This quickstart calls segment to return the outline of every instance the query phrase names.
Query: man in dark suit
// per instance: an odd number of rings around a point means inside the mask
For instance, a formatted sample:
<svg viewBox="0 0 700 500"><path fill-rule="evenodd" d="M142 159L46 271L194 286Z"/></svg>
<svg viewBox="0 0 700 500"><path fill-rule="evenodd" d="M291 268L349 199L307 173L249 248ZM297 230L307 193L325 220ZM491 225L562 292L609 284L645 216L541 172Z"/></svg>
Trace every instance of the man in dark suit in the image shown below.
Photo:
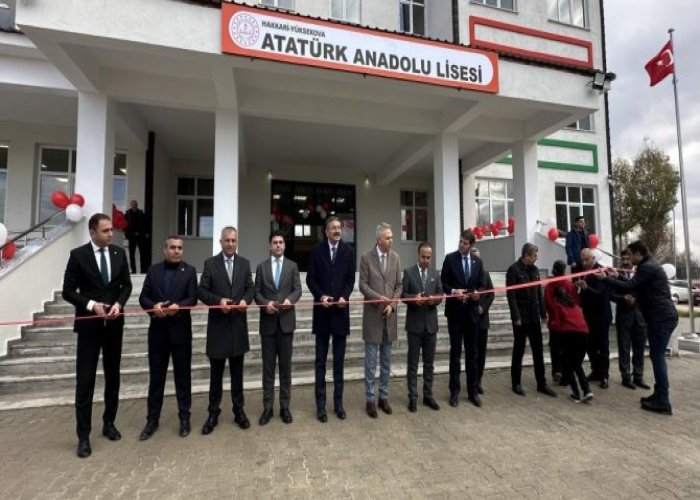
<svg viewBox="0 0 700 500"><path fill-rule="evenodd" d="M425 241L418 246L418 263L405 269L402 282L402 298L409 299L406 303L407 307L405 328L407 332L408 347L407 366L408 410L416 413L418 396L417 387L417 373L419 357L422 350L423 364L423 404L435 410L440 408L433 396L432 387L433 383L434 363L438 325L437 306L442 300L442 287L440 275L432 265L433 248L429 242Z"/></svg>
<svg viewBox="0 0 700 500"><path fill-rule="evenodd" d="M490 322L489 311L495 297L493 292L481 294L478 308L479 318L479 333L477 343L478 373L478 381L477 390L478 394L483 394L482 379L485 367L486 354L488 341L488 331L490 327ZM485 281L486 285L486 290L492 290L494 289L492 280L488 271L484 270ZM471 247L471 254L477 257L481 257L478 247Z"/></svg>
<svg viewBox="0 0 700 500"><path fill-rule="evenodd" d="M521 383L522 361L527 340L529 340L532 353L537 386L537 391L551 397L557 397L556 393L547 385L544 365L541 321L547 318L542 289L540 283L530 286L508 291L507 296L513 328L514 342L512 353L511 373L512 389L517 395L526 396ZM506 283L508 287L541 281L539 270L535 263L538 258L538 247L531 243L525 243L522 248L520 258L508 268L506 275Z"/></svg>
<svg viewBox="0 0 700 500"><path fill-rule="evenodd" d="M346 412L343 405L344 373L344 362L347 336L350 332L348 301L354 287L356 266L355 255L352 247L341 240L342 232L342 222L334 215L326 220L325 230L326 238L313 247L310 256L306 281L316 304L313 310L312 331L315 336L315 395L317 407L317 417L320 422L327 422L326 403L326 385L325 381L326 363L330 339L333 339L334 412L339 419L346 419Z"/></svg>
<svg viewBox="0 0 700 500"><path fill-rule="evenodd" d="M458 407L458 398L461 387L460 382L462 345L464 344L468 399L474 406L481 407L478 391L477 341L479 329L479 318L478 309L480 296L477 292L486 288L483 264L480 258L470 255L470 249L476 239L470 230L464 230L461 234L457 251L447 254L444 260L441 272L441 280L444 293L453 296L447 299L445 306L445 314L447 318L450 341L449 384L449 404L453 407Z"/></svg>
<svg viewBox="0 0 700 500"><path fill-rule="evenodd" d="M148 231L148 221L143 211L139 208L136 200L130 200L130 208L124 213L127 223L127 227L125 231L125 236L129 243L129 256L132 274L137 272L136 263L136 249L139 248L140 266L140 270L143 274L148 268L150 249L146 248L150 238Z"/></svg>
<svg viewBox="0 0 700 500"><path fill-rule="evenodd" d="M174 378L180 423L180 436L186 437L190 432L192 330L190 310L197 302L197 278L195 268L183 261L183 240L177 236L170 236L165 240L163 248L164 261L153 265L148 270L139 299L142 308L149 311L150 321L148 336L149 385L147 422L140 436L140 440L148 440L158 428L169 361L172 355Z"/></svg>
<svg viewBox="0 0 700 500"><path fill-rule="evenodd" d="M586 229L585 217L581 215L575 218L574 224L570 231L566 234L565 245L565 249L567 256L567 262L571 267L571 273L583 272L583 268L581 254L582 250L590 247L589 240L589 233Z"/></svg>
<svg viewBox="0 0 700 500"><path fill-rule="evenodd" d="M243 376L244 355L249 349L247 318L247 307L254 300L255 289L248 260L236 254L238 243L238 230L230 225L222 229L220 240L222 252L206 260L198 289L198 298L206 305L213 306L208 313L206 353L210 361L209 416L201 431L206 435L211 433L218 423L223 387L223 376L227 358L229 362L234 419L241 429L250 428L250 423L244 411Z"/></svg>
<svg viewBox="0 0 700 500"><path fill-rule="evenodd" d="M89 438L91 427L92 405L99 356L102 351L105 386L104 392L105 410L103 414L103 435L110 440L118 440L122 437L114 424L118 407L120 378L120 365L124 319L122 312L132 290L128 264L124 250L111 244L113 236L111 217L97 212L90 218L88 224L91 241L71 251L65 272L62 293L64 298L76 307L74 330L77 334L76 391L75 402L78 440L77 455L83 459L92 453Z"/></svg>
<svg viewBox="0 0 700 500"><path fill-rule="evenodd" d="M291 369L293 346L293 334L296 327L296 321L294 305L302 295L299 271L297 264L284 256L285 247L284 232L275 230L270 237L270 258L260 263L257 267L255 279L255 302L260 306L260 322L259 326L263 363L262 381L263 385L263 411L259 420L260 426L268 423L273 414L275 365L279 358L280 408L280 416L285 424L292 423L292 415L289 409L291 386Z"/></svg>

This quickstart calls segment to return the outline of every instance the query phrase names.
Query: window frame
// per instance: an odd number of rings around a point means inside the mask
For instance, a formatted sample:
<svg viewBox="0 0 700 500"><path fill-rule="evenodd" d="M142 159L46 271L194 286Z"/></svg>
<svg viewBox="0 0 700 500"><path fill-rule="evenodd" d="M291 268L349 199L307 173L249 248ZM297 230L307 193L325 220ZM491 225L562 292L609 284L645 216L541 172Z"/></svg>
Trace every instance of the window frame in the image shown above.
<svg viewBox="0 0 700 500"><path fill-rule="evenodd" d="M480 227L486 224L494 223L498 218L494 218L494 202L498 202L503 203L504 209L504 215L502 221L504 225L500 232L505 234L507 230L507 222L509 217L514 217L514 207L514 199L513 192L514 190L513 179L492 177L475 177L475 225ZM505 194L503 198L494 198L492 195L491 182L503 182L505 186ZM479 221L480 213L480 200L488 200L489 206L489 220L485 222ZM488 182L488 197L480 196L476 189L476 184L481 182Z"/></svg>
<svg viewBox="0 0 700 500"><path fill-rule="evenodd" d="M214 189L212 184L212 195L199 195L199 181L204 180L214 182L214 177L203 175L182 175L176 177L175 196L175 233L181 236L185 239L212 239L214 236L214 230L212 226L210 234L201 235L201 230L198 211L199 207L198 201L203 200L211 200L213 209L214 193ZM192 234L187 234L187 224L184 225L185 231L180 231L179 209L180 201L192 200ZM179 194L177 185L181 179L190 179L194 180L194 194L189 195ZM212 220L213 218L213 211L212 212Z"/></svg>
<svg viewBox="0 0 700 500"><path fill-rule="evenodd" d="M577 120L566 126L565 129L586 132L595 132L595 124L593 112L589 115L583 119ZM580 123L587 118L589 123L589 128L582 127Z"/></svg>
<svg viewBox="0 0 700 500"><path fill-rule="evenodd" d="M345 22L357 24L361 24L362 14L362 0L357 0L358 7L357 18L356 20L352 20L348 19L348 0L329 0L329 19L331 19ZM342 2L343 16L340 18L333 16L333 2Z"/></svg>
<svg viewBox="0 0 700 500"><path fill-rule="evenodd" d="M279 6L280 1L284 0L259 0L259 4L264 7L273 8L284 11L291 12L296 12L296 0L291 0L292 6L288 8L287 7Z"/></svg>
<svg viewBox="0 0 700 500"><path fill-rule="evenodd" d="M599 201L597 191L597 186L593 185L566 183L555 183L554 199L555 205L555 219L558 228L563 230L568 231L573 227L573 223L571 211L572 208L578 208L577 215L582 215L586 218L588 230L593 233L598 232L595 230L599 227L598 220L598 209ZM560 221L558 210L559 206L565 206L567 219L565 225ZM579 201L570 201L569 197L571 188L578 188L579 192ZM558 187L565 188L566 200L564 201L557 200L557 196L556 192ZM590 189L592 194L593 202L584 202L583 189ZM586 215L585 211L585 207L592 209L593 217Z"/></svg>
<svg viewBox="0 0 700 500"><path fill-rule="evenodd" d="M6 151L5 157L6 161L4 165L0 164L0 178L4 179L0 185L0 222L4 222L5 212L5 208L7 197L7 186L9 158L10 152L10 148L9 144L4 143L0 141L0 149L5 149Z"/></svg>
<svg viewBox="0 0 700 500"><path fill-rule="evenodd" d="M403 33L419 36L426 36L427 30L426 31L427 11L427 4L426 0L398 0L399 9L398 16L398 21L399 31ZM422 7L423 11L423 32L421 33L416 32L414 24L414 7L418 6ZM403 30L401 15L402 11L402 5L409 5L410 21L410 31Z"/></svg>
<svg viewBox="0 0 700 500"><path fill-rule="evenodd" d="M429 207L430 203L428 198L429 192L428 190L412 188L402 188L399 190L400 222L400 241L407 243L419 243L429 239ZM423 231L425 238L418 238L418 210L424 211L425 217L425 229ZM404 226L408 225L406 219L406 214L409 209L411 212L411 226L410 231L413 238L408 238L406 234L409 231L404 231ZM411 193L412 204L404 204L404 193ZM424 197L425 201L425 205L419 205L416 203L417 193Z"/></svg>
<svg viewBox="0 0 700 500"><path fill-rule="evenodd" d="M585 29L590 29L590 25L589 0L548 0L548 18L552 21L574 27ZM582 4L583 25L575 24L573 21L574 8L578 1ZM563 3L568 4L569 12L569 19L565 20L561 18L561 7L559 6ZM552 8L552 4L556 4L556 18L551 18Z"/></svg>
<svg viewBox="0 0 700 500"><path fill-rule="evenodd" d="M497 5L490 5L486 3L489 0L469 0L471 4L480 5L486 7L493 8L510 12L517 12L517 0L512 0L513 6L512 8L504 7L500 4L505 0L495 0L497 3Z"/></svg>

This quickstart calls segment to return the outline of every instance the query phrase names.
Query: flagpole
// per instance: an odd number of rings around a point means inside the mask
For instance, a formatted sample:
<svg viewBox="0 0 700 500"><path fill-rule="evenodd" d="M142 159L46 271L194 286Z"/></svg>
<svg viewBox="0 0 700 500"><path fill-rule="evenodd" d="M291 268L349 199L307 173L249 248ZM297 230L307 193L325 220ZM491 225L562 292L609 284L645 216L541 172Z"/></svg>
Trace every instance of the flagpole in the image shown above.
<svg viewBox="0 0 700 500"><path fill-rule="evenodd" d="M689 310L689 316L690 328L686 338L696 338L695 330L694 311L694 304L693 287L691 273L690 248L686 193L686 186L683 161L682 146L682 141L677 84L677 65L674 49L673 65L674 63L673 76L673 84L675 108L678 148L682 208L683 216L684 241L685 249L685 260L686 276L688 284ZM669 28L668 31L671 44L673 48L673 36L674 28Z"/></svg>

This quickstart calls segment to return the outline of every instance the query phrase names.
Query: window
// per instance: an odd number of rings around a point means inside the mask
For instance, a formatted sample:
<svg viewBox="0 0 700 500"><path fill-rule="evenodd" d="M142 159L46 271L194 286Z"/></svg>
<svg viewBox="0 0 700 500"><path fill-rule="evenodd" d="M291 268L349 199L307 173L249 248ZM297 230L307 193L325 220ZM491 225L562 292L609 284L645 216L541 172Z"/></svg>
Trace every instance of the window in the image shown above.
<svg viewBox="0 0 700 500"><path fill-rule="evenodd" d="M0 144L0 221L4 221L4 214L6 193L7 183L7 174L8 154L9 150L8 146Z"/></svg>
<svg viewBox="0 0 700 500"><path fill-rule="evenodd" d="M422 242L428 240L428 213L427 208L428 202L427 191L401 190L400 194L401 212L401 240Z"/></svg>
<svg viewBox="0 0 700 500"><path fill-rule="evenodd" d="M556 220L557 228L568 231L572 226L575 218L582 214L585 218L587 227L589 231L596 232L596 215L595 192L594 187L563 185L555 185Z"/></svg>
<svg viewBox="0 0 700 500"><path fill-rule="evenodd" d="M420 35L425 35L425 0L399 0L400 18L400 31Z"/></svg>
<svg viewBox="0 0 700 500"><path fill-rule="evenodd" d="M480 4L493 7L514 11L516 8L515 0L470 0L471 3Z"/></svg>
<svg viewBox="0 0 700 500"><path fill-rule="evenodd" d="M361 0L330 0L330 18L336 19L354 23L360 23L360 6Z"/></svg>
<svg viewBox="0 0 700 500"><path fill-rule="evenodd" d="M261 0L260 4L267 6L291 11L294 10L294 0Z"/></svg>
<svg viewBox="0 0 700 500"><path fill-rule="evenodd" d="M477 215L476 225L481 226L493 223L500 219L504 224L504 232L509 217L513 215L514 208L513 203L513 181L509 179L476 179L475 194L475 210Z"/></svg>
<svg viewBox="0 0 700 500"><path fill-rule="evenodd" d="M575 26L584 27L589 27L587 0L548 0L548 15L550 19Z"/></svg>
<svg viewBox="0 0 700 500"><path fill-rule="evenodd" d="M212 178L180 177L177 181L177 234L184 236L211 238L213 234L213 210L214 182Z"/></svg>
<svg viewBox="0 0 700 500"><path fill-rule="evenodd" d="M591 114L586 117L581 119L566 126L567 129L571 129L585 131L594 131L593 120L593 115Z"/></svg>
<svg viewBox="0 0 700 500"><path fill-rule="evenodd" d="M112 202L120 211L124 212L128 209L127 198L127 155L124 153L115 153L114 157L113 176L113 183Z"/></svg>

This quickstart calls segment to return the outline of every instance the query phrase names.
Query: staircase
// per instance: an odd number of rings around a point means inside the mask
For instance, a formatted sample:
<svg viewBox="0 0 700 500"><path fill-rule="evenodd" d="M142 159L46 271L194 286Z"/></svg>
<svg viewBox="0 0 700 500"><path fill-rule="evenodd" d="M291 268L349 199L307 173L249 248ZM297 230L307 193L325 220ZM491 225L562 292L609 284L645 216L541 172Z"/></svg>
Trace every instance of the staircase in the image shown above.
<svg viewBox="0 0 700 500"><path fill-rule="evenodd" d="M74 402L76 338L71 322L23 327L21 339L9 342L7 356L0 360L0 409L69 404ZM125 321L121 370L121 394L122 399L146 397L148 385L147 340L148 316L144 314L128 314ZM512 343L512 329L505 295L498 294L491 308L491 325L487 355L487 368L509 368ZM312 384L314 380L314 337L311 331L311 309L301 307L297 312L297 328L295 333L292 376L294 384ZM192 311L193 327L192 387L194 393L208 392L209 364L205 353L207 312L203 311ZM351 311L351 333L347 343L345 370L346 380L362 379L364 375L364 345L361 332L362 306L352 306ZM261 388L262 359L258 332L259 314L254 308L248 314L251 350L245 357L244 385L247 390ZM392 376L403 377L406 372L407 341L404 329L406 307L399 306L399 338L392 348ZM449 362L449 341L446 322L441 305L439 313L440 329L438 335L435 364L435 373L447 373ZM35 315L34 320L44 320L72 316L74 309L57 293L54 300L46 304L43 312ZM144 279L143 274L131 277L135 288L127 305L127 311L139 310L138 298ZM103 378L100 364L95 391L95 400L102 400ZM492 273L493 283L497 286L504 284L504 273ZM302 301L312 301L311 295L304 283ZM175 393L171 380L166 383L166 395ZM360 298L361 294L356 287L351 298ZM532 362L526 353L525 365ZM331 381L332 371L329 367L328 376Z"/></svg>

